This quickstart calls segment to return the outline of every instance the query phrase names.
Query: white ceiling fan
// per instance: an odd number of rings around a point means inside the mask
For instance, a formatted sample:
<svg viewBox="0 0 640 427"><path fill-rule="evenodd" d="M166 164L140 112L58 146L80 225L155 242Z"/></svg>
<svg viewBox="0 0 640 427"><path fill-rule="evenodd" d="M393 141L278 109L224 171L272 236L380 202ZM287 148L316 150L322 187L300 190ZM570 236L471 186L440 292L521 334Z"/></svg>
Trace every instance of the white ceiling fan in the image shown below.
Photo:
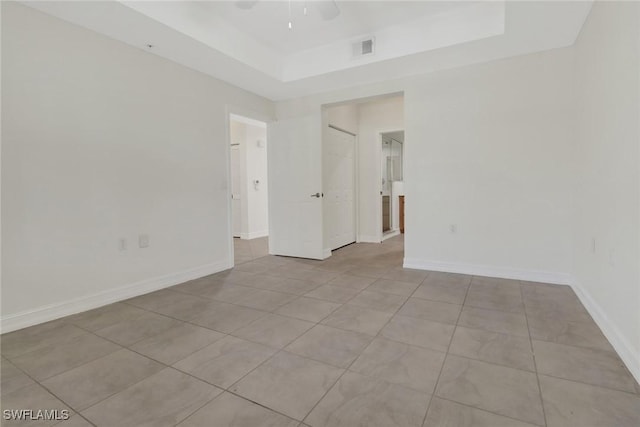
<svg viewBox="0 0 640 427"><path fill-rule="evenodd" d="M340 10L335 0L320 0L316 1L310 1L316 8L320 14L323 20L331 20L335 18L340 14ZM238 8L246 10L252 9L258 2L260 0L236 0L235 4ZM306 1L304 7L306 15ZM289 8L290 6L291 0L289 0Z"/></svg>

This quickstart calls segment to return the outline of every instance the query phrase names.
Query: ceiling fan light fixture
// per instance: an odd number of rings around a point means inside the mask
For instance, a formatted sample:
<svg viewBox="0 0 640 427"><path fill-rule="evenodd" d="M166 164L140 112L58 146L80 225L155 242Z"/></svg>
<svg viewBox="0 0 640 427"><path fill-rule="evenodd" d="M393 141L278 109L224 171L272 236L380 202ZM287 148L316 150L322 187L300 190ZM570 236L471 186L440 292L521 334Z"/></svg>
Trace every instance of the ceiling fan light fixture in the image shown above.
<svg viewBox="0 0 640 427"><path fill-rule="evenodd" d="M336 4L335 0L322 0L314 2L316 5L324 21L325 20L331 20L335 18L340 14L340 10Z"/></svg>
<svg viewBox="0 0 640 427"><path fill-rule="evenodd" d="M335 18L340 15L340 10L335 0L317 0L313 2L323 20L327 21ZM259 0L235 0L234 3L238 8L245 10L250 10L257 4ZM292 0L288 0L288 28L290 31L293 27L292 22L292 8L291 4ZM305 0L303 3L303 15L308 17L308 2Z"/></svg>
<svg viewBox="0 0 640 427"><path fill-rule="evenodd" d="M239 8L244 10L248 10L254 7L258 1L259 0L235 0L235 5Z"/></svg>

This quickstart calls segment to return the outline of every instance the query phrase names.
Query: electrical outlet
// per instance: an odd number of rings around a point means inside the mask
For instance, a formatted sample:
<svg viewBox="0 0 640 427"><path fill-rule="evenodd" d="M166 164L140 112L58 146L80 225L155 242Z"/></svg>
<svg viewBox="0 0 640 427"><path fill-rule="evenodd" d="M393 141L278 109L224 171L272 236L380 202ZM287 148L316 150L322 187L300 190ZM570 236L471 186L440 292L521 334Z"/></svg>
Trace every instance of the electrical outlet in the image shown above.
<svg viewBox="0 0 640 427"><path fill-rule="evenodd" d="M457 231L457 225L455 224L451 224L449 227L450 233L455 234Z"/></svg>
<svg viewBox="0 0 640 427"><path fill-rule="evenodd" d="M149 235L145 234L141 234L140 236L139 234L139 248L145 248L149 247Z"/></svg>
<svg viewBox="0 0 640 427"><path fill-rule="evenodd" d="M125 251L127 248L127 239L125 238L120 238L118 241L118 250L121 251Z"/></svg>

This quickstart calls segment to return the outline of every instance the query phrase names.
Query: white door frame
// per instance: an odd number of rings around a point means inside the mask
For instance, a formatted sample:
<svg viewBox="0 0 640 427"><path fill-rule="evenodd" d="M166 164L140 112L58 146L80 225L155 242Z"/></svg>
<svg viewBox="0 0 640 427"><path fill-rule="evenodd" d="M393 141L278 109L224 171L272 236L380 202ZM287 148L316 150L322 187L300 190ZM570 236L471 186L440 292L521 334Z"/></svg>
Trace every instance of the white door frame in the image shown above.
<svg viewBox="0 0 640 427"><path fill-rule="evenodd" d="M378 226L378 237L380 242L382 242L384 234L382 230L382 201L381 187L382 183L382 135L388 133L405 131L405 129L399 129L396 128L392 129L377 130L377 135L378 147L376 151L377 155L376 170L377 182L378 206L376 217ZM392 205L393 200L390 200L390 205ZM404 157L402 163L404 169ZM404 156L404 145L403 147L403 158ZM404 170L403 171L403 180L404 178Z"/></svg>
<svg viewBox="0 0 640 427"><path fill-rule="evenodd" d="M242 188L241 182L237 183L238 186L239 200L234 199L234 181L233 160L231 163L231 180L230 182L232 198L231 196L232 212L231 222L232 228L232 237L235 238L241 237L242 223ZM237 160L238 164L236 166L238 169L238 179L241 181L241 175L242 171L240 158L241 152L240 144L232 142L230 145L231 158L233 159L233 153L236 152ZM239 212L234 212L234 204L238 205ZM236 214L240 217L239 222L235 221Z"/></svg>
<svg viewBox="0 0 640 427"><path fill-rule="evenodd" d="M235 265L235 253L234 246L232 209L231 162L231 139L230 124L232 115L236 115L263 122L267 124L267 145L268 143L268 125L274 118L264 114L233 105L227 104L225 107L225 145L226 167L227 217L227 242L229 257L227 264L227 268L233 268ZM268 149L267 151L267 159L268 157Z"/></svg>
<svg viewBox="0 0 640 427"><path fill-rule="evenodd" d="M327 137L326 133L328 128L330 128L345 133L354 137L354 190L353 201L354 207L353 211L354 219L355 238L354 242L359 242L360 231L359 222L359 203L360 199L359 184L359 139L357 134L355 133L331 124L327 122L323 127L322 147L324 152L324 146ZM332 249L327 247L329 242L323 242L325 255L330 256ZM323 216L324 214L327 201L323 197ZM323 167L323 187L325 182L324 171L324 164ZM326 236L326 230L323 229L323 241ZM326 227L326 221L323 221L323 228Z"/></svg>

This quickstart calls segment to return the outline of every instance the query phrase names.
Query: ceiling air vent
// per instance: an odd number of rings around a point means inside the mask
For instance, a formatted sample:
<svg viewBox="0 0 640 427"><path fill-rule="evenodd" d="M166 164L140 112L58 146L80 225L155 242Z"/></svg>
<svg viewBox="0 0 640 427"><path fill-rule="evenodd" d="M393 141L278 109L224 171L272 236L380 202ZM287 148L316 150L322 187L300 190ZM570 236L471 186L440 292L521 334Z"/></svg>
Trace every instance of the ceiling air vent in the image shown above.
<svg viewBox="0 0 640 427"><path fill-rule="evenodd" d="M353 56L356 57L370 55L374 53L374 38L369 38L353 43Z"/></svg>

